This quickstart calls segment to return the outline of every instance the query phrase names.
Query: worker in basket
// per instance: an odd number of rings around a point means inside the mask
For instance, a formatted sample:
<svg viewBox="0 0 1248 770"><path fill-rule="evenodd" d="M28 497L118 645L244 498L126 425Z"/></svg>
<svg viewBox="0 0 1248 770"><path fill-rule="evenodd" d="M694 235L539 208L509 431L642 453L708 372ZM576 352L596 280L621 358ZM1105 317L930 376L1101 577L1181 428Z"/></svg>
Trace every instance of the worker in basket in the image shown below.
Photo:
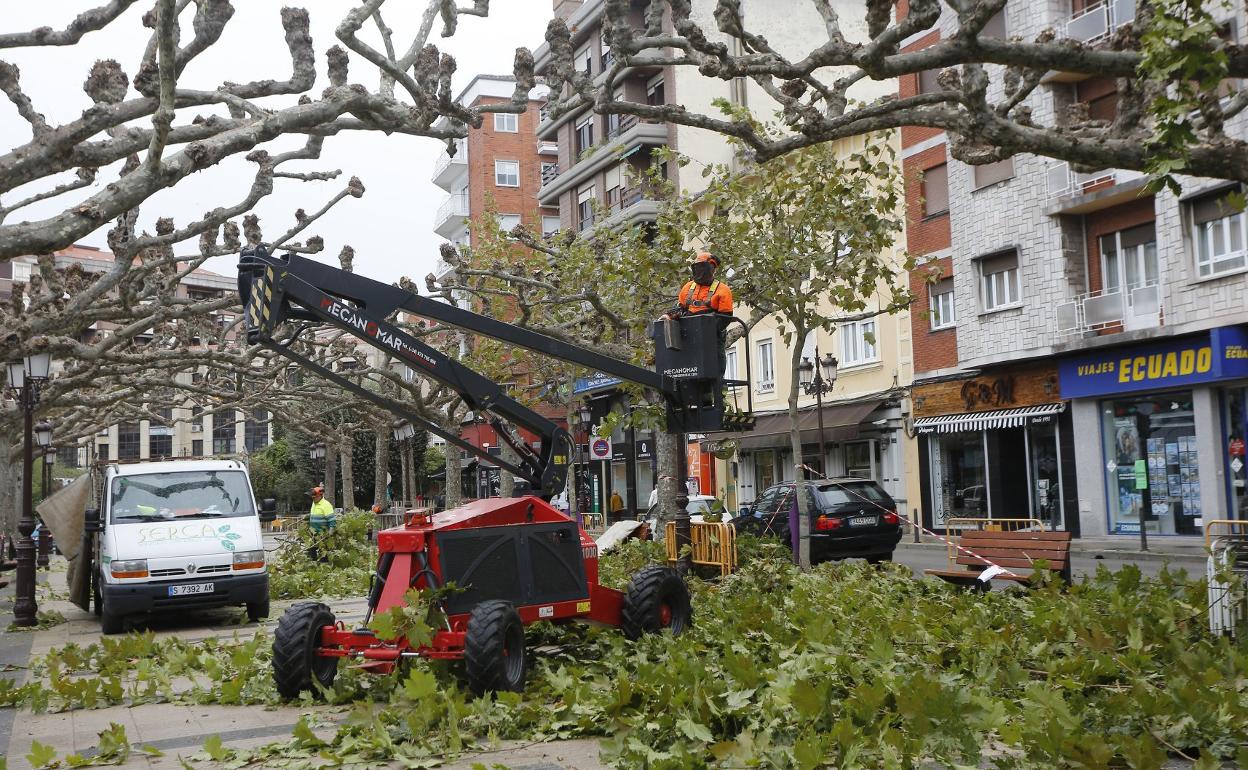
<svg viewBox="0 0 1248 770"><path fill-rule="evenodd" d="M733 295L730 287L722 281L715 279L715 274L720 265L720 259L708 251L700 251L691 264L691 279L681 288L678 298L678 306L666 312L662 318L669 319L709 312L717 313L720 317L718 343L718 356L719 370L722 374L726 367L725 330L733 309Z"/></svg>

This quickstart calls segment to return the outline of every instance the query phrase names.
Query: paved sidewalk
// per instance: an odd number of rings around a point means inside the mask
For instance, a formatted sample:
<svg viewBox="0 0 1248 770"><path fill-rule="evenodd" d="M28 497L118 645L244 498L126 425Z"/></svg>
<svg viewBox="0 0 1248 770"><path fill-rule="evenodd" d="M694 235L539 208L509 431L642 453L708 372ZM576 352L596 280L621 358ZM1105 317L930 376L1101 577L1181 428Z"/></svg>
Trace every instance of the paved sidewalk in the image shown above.
<svg viewBox="0 0 1248 770"><path fill-rule="evenodd" d="M70 753L89 755L98 745L98 734L114 723L122 725L135 751L121 767L136 770L183 770L179 758L199 753L206 738L218 734L227 748L250 748L287 740L301 715L315 713L322 725L313 730L324 739L334 734L334 724L349 710L342 706L244 706L188 705L163 703L38 714L26 710L0 709L0 748L10 770L30 770L26 757L34 740L57 749L58 758ZM5 632L12 619L13 585L0 590L0 666L13 669L0 675L26 681L26 665L33 658L70 643L85 646L101 639L98 618L58 597L66 594L65 561L54 556L52 571L39 571L40 610L61 611L67 622L48 629L31 632ZM456 770L469 770L474 762L492 766L497 763L519 770L598 770L606 767L599 760L598 742L592 739L534 744L507 742L489 750L468 754L446 767ZM241 607L152 617L147 627L159 637L174 636L190 641L212 638L249 638L262 626L272 630L284 609L293 602L274 602L271 617L263 624L246 623ZM365 599L328 600L338 618L350 623L363 618ZM148 756L139 749L146 744L164 753L162 757Z"/></svg>

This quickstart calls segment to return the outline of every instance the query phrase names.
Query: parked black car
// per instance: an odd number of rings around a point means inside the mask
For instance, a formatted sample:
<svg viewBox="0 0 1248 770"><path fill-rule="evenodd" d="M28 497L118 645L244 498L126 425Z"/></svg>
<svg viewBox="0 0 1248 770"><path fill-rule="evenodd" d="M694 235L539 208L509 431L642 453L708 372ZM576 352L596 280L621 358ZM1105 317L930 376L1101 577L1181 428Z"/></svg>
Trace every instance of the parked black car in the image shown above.
<svg viewBox="0 0 1248 770"><path fill-rule="evenodd" d="M808 507L811 512L811 563L854 557L866 558L871 563L890 561L902 534L900 521L894 500L874 481L853 477L800 482L800 488L807 497ZM788 481L772 486L756 499L752 512L735 518L733 522L738 532L777 537L790 545L789 512L796 504L794 481Z"/></svg>

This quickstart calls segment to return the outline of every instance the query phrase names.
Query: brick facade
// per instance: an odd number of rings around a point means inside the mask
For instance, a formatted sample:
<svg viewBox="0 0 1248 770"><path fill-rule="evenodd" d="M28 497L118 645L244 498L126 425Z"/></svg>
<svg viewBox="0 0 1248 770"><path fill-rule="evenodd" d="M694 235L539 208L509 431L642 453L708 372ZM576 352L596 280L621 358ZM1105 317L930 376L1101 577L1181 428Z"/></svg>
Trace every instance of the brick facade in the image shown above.
<svg viewBox="0 0 1248 770"><path fill-rule="evenodd" d="M903 126L900 130L903 149L944 133L942 129L919 126ZM899 97L903 99L917 95L919 91L919 74L908 74L898 77ZM934 31L902 47L901 52L910 52L929 47L940 40L940 31ZM900 5L897 10L898 18L904 17Z"/></svg>
<svg viewBox="0 0 1248 770"><path fill-rule="evenodd" d="M541 210L537 202L537 192L541 185L540 175L541 161L554 158L538 155L536 133L540 103L533 101L524 113L517 115L517 132L496 131L493 116L486 116L480 129L470 131L468 136L469 212L474 226L485 213L491 202L499 214L518 214L525 225L535 232L541 232L541 214L553 215L557 213L553 208ZM513 160L518 162L520 171L520 187L506 187L495 184L495 160ZM497 97L484 96L476 101L477 105L505 103L509 100Z"/></svg>

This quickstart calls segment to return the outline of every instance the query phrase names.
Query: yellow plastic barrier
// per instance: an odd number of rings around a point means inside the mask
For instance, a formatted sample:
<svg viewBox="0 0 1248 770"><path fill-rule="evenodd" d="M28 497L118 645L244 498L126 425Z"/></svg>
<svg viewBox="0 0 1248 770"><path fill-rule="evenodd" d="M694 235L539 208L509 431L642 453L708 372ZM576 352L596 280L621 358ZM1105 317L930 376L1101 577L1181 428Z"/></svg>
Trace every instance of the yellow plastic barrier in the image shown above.
<svg viewBox="0 0 1248 770"><path fill-rule="evenodd" d="M727 576L735 570L737 565L737 556L735 540L735 526L726 522L690 522L691 548L691 559L694 564L720 567L721 576ZM669 562L675 562L679 557L676 545L676 521L667 521L665 532L665 543Z"/></svg>
<svg viewBox="0 0 1248 770"><path fill-rule="evenodd" d="M1011 532L1028 530L1043 531L1046 525L1041 520L1033 518L1018 518L1012 519L977 517L952 517L945 520L945 536L947 548L947 553L950 569L954 569L957 553L955 545L955 539L962 531L970 529L982 531Z"/></svg>

